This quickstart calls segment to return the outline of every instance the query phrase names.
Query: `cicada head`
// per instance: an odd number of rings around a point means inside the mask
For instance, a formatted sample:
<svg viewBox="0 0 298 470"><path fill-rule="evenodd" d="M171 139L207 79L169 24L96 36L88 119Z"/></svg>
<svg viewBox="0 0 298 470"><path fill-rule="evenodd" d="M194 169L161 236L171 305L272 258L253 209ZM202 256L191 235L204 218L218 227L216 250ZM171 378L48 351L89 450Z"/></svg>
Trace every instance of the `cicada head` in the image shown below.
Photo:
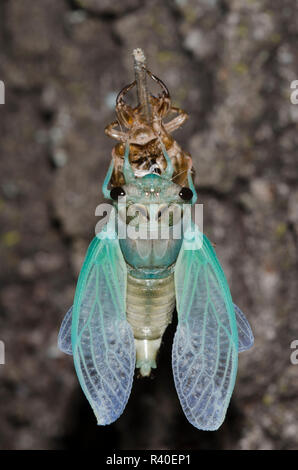
<svg viewBox="0 0 298 470"><path fill-rule="evenodd" d="M197 196L193 183L190 169L188 172L188 186L182 186L174 182L172 177L173 173L173 169L172 162L163 146L164 153L167 164L167 168L163 173L155 172L149 173L141 177L136 176L129 161L129 146L127 143L126 148L123 170L125 181L122 186L112 187L110 191L106 188L106 192L111 200L112 199L116 210L120 217L122 224L133 225L136 227L147 227L149 231L154 233L163 227L173 227L182 223L182 218L184 214L186 205L189 206L195 203Z"/></svg>

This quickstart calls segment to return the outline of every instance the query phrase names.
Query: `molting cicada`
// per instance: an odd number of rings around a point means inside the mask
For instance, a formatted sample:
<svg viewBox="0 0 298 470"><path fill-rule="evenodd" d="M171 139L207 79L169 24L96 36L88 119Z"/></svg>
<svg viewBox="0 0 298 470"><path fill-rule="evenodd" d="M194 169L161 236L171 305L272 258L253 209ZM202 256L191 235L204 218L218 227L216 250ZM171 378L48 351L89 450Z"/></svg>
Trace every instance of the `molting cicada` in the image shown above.
<svg viewBox="0 0 298 470"><path fill-rule="evenodd" d="M78 281L73 306L66 314L59 333L58 344L60 349L73 357L78 379L100 425L110 424L119 418L125 407L131 391L135 367L139 368L141 376L150 376L151 369L156 367L156 358L164 331L171 320L176 305L178 316L178 324L172 348L172 363L175 385L184 413L191 424L201 430L216 430L223 422L236 379L238 352L249 349L254 341L251 329L243 313L233 302L225 276L210 242L190 219L184 224L186 208L194 205L197 198L192 176L192 160L172 138L171 133L183 123L187 116L182 110L172 107L168 90L164 84L147 70L142 52L134 50L136 80L121 91L116 102L118 121L106 127L106 133L119 141L113 151L111 164L103 185L104 196L112 201L113 207L108 223L90 244ZM137 86L139 103L134 109L125 103L124 96L133 86ZM145 80L147 75L161 86L162 94L157 97L148 94ZM143 233L142 237L118 236L128 227L134 229L134 233ZM177 113L173 119L165 124L162 120L170 113ZM179 237L173 235L176 227L184 225ZM167 229L165 238L161 234L163 228Z"/></svg>

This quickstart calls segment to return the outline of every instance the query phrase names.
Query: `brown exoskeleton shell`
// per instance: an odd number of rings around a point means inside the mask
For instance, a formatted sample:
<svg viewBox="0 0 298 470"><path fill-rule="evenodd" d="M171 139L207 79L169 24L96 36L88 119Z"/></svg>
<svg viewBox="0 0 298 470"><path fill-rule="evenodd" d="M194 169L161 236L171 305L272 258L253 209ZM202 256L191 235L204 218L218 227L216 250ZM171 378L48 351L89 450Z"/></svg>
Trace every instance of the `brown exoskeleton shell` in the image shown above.
<svg viewBox="0 0 298 470"><path fill-rule="evenodd" d="M185 122L188 117L187 113L180 109L171 105L171 101L168 89L163 82L147 70L148 75L162 87L162 94L157 97L152 95L148 96L149 105L151 110L151 118L149 122L145 119L141 104L133 108L124 101L124 96L136 85L135 81L122 89L117 98L116 103L116 109L118 120L113 122L105 128L105 133L120 142L113 148L112 155L114 162L114 169L111 181L111 186L120 186L124 184L124 178L122 170L124 161L125 144L128 140L130 144L130 150L129 159L136 176L142 176L149 172L155 172L162 173L165 169L167 165L161 147L160 141L162 141L172 162L174 170L173 177L173 181L182 186L187 186L187 171L192 168L192 160L190 155L182 150L178 143L172 138L171 133L177 129ZM167 122L163 122L164 118L171 114L177 114L174 118Z"/></svg>

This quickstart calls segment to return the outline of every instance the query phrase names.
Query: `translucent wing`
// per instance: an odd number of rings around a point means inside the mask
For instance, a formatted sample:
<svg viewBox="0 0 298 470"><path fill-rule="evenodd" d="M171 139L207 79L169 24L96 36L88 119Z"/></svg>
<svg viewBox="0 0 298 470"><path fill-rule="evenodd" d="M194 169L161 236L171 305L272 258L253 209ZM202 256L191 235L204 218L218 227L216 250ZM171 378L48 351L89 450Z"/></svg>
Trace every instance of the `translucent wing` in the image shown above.
<svg viewBox="0 0 298 470"><path fill-rule="evenodd" d="M250 326L248 321L243 313L240 309L236 304L234 304L234 308L236 317L238 334L238 352L242 352L247 350L251 348L253 346L254 342L254 337Z"/></svg>
<svg viewBox="0 0 298 470"><path fill-rule="evenodd" d="M234 309L236 317L237 326L238 334L238 352L242 352L247 350L251 348L254 343L254 337L250 326L248 321L243 313L238 306L234 303ZM66 314L62 322L58 338L58 346L61 351L72 356L71 335L72 309L72 306Z"/></svg>
<svg viewBox="0 0 298 470"><path fill-rule="evenodd" d="M178 324L174 339L172 354L172 362L175 384L182 408L188 420L196 427L203 430L217 430L223 422L234 386L237 370L238 344L236 319L228 285L215 253L208 239L204 235L202 247L198 249L187 249L187 243L184 239L175 269L175 283L178 317Z"/></svg>
<svg viewBox="0 0 298 470"><path fill-rule="evenodd" d="M72 349L76 371L82 388L97 418L98 424L103 425L110 424L120 416L124 409L130 394L135 366L135 347L132 329L126 320L126 267L116 234L109 228L108 232L99 234L90 245L78 280L73 309L72 334Z"/></svg>
<svg viewBox="0 0 298 470"><path fill-rule="evenodd" d="M72 355L71 335L72 315L73 307L71 307L67 312L62 322L58 336L58 348L63 352L67 354Z"/></svg>

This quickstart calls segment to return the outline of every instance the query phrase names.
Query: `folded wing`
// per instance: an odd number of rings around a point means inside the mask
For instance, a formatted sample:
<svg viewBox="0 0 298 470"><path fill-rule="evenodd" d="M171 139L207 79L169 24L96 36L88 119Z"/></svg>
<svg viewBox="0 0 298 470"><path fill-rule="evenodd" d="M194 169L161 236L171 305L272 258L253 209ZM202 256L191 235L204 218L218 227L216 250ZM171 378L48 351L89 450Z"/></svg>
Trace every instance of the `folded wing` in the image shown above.
<svg viewBox="0 0 298 470"><path fill-rule="evenodd" d="M72 316L72 349L75 367L82 388L97 418L98 424L103 425L110 424L120 416L124 409L130 394L135 366L135 350L133 332L126 319L126 266L120 249L118 240L115 233L108 228L108 231L95 237L88 250L79 278L76 290ZM60 339L60 343L65 350L69 351L67 330L69 325L71 314L69 310Z"/></svg>
<svg viewBox="0 0 298 470"><path fill-rule="evenodd" d="M247 319L244 314L236 304L234 304L234 307L236 318L238 334L238 352L242 352L247 350L251 348L253 346L254 342L254 337L249 323Z"/></svg>
<svg viewBox="0 0 298 470"><path fill-rule="evenodd" d="M204 236L202 247L198 249L187 249L189 243L184 240L175 268L175 283L178 317L178 324L174 340L172 354L172 365L176 389L184 412L188 420L196 427L203 430L216 430L223 422L235 383L237 370L238 342L237 327L234 309L228 285L215 253L208 239Z"/></svg>
<svg viewBox="0 0 298 470"><path fill-rule="evenodd" d="M66 313L61 325L58 336L58 347L61 351L65 353L65 354L72 355L71 334L72 317L73 307L71 307Z"/></svg>

